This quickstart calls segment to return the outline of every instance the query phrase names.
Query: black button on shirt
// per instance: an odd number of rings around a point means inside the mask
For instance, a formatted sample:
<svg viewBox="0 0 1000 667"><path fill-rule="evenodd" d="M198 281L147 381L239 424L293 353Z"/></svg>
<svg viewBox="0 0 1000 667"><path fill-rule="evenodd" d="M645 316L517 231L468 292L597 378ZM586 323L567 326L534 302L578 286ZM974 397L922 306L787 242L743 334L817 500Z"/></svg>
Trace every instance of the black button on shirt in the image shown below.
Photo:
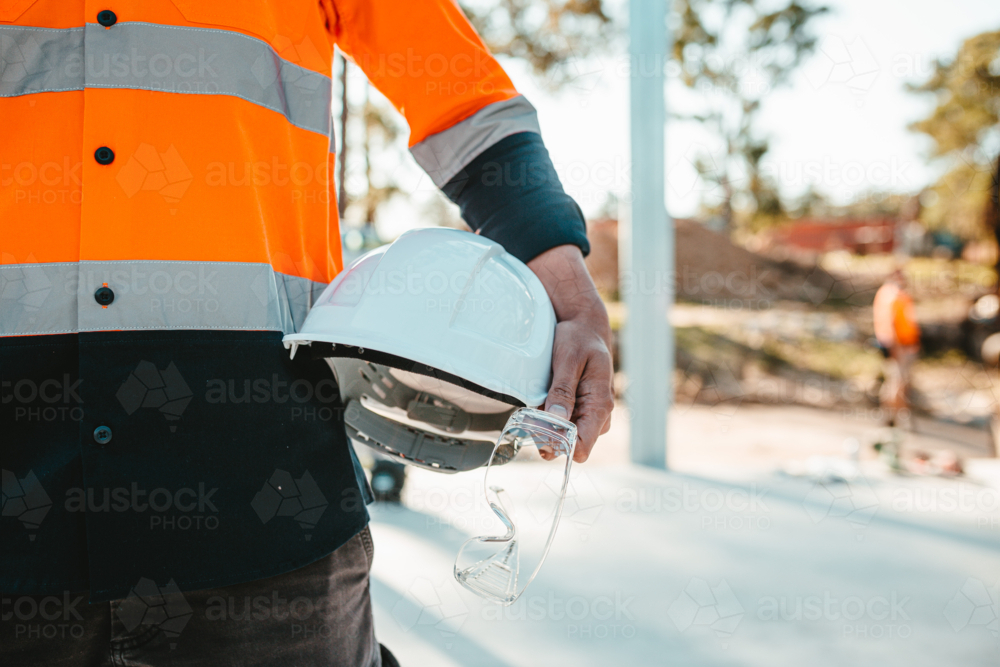
<svg viewBox="0 0 1000 667"><path fill-rule="evenodd" d="M97 20L100 25L107 27L114 25L117 21L117 16L113 11L107 10L103 10L97 14Z"/></svg>
<svg viewBox="0 0 1000 667"><path fill-rule="evenodd" d="M97 303L103 306L107 306L114 302L115 296L114 291L107 287L101 287L95 291L94 298Z"/></svg>
<svg viewBox="0 0 1000 667"><path fill-rule="evenodd" d="M102 165L110 165L114 160L115 156L113 151L107 147L100 147L95 152L95 158L98 163Z"/></svg>
<svg viewBox="0 0 1000 667"><path fill-rule="evenodd" d="M106 426L100 426L95 429L93 434L95 442L102 445L109 443L112 438L112 432L110 428Z"/></svg>

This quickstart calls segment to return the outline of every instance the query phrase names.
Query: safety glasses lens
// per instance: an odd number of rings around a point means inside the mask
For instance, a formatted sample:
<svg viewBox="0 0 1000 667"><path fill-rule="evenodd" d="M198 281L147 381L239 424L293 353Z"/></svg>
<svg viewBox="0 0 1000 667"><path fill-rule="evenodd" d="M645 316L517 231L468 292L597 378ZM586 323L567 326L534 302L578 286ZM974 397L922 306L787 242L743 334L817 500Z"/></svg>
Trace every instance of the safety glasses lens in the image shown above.
<svg viewBox="0 0 1000 667"><path fill-rule="evenodd" d="M517 600L537 574L551 547L565 498L577 435L576 427L570 422L540 410L524 408L514 412L497 442L496 452L509 456L514 451L515 461L501 466L501 455L496 455L486 470L484 487L488 505L504 532L498 534L474 537L466 541L460 550L455 565L455 577L464 586L482 597L507 606Z"/></svg>

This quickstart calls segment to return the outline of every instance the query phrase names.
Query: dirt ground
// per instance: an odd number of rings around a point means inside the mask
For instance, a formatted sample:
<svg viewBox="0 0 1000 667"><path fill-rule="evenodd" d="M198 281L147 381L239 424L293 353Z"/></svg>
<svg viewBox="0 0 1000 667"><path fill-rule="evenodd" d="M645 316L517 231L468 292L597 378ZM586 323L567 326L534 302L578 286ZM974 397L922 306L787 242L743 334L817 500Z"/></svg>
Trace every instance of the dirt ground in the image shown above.
<svg viewBox="0 0 1000 667"><path fill-rule="evenodd" d="M852 282L832 274L822 267L793 261L779 261L751 252L727 238L691 220L677 219L675 223L675 290L678 299L719 304L742 303L744 307L763 308L776 301L787 300L817 304L830 299L840 300L851 299L860 303L869 303L877 285L870 276L860 276ZM620 285L618 262L618 222L611 219L589 223L588 232L592 248L586 263L598 287L605 295L612 297L631 288L629 275L623 276Z"/></svg>

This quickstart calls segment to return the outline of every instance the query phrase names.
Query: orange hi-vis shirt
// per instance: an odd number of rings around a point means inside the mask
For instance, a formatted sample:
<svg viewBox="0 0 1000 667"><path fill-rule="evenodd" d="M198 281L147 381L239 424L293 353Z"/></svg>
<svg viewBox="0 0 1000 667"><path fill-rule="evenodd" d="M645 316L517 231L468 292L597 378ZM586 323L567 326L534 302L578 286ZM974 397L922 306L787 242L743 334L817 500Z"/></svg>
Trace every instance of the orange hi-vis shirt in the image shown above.
<svg viewBox="0 0 1000 667"><path fill-rule="evenodd" d="M412 152L439 186L499 139L522 130L538 131L533 108L518 93L454 2L443 0L408 2L352 0L208 2L203 0L123 0L115 2L48 0L0 0L0 271L5 282L0 336L115 330L210 329L294 331L317 292L342 269L334 180L331 67L335 43L353 59L408 120Z"/></svg>

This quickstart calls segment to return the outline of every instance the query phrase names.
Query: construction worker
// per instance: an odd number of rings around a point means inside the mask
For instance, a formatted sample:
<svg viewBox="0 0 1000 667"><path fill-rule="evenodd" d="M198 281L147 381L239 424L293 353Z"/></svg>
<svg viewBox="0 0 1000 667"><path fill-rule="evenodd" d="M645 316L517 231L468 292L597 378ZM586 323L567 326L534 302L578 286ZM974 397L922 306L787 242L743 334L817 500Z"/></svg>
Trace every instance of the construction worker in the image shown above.
<svg viewBox="0 0 1000 667"><path fill-rule="evenodd" d="M913 301L906 289L906 280L902 271L897 268L877 291L873 303L874 328L876 339L886 361L885 368L886 380L882 395L882 403L888 426L895 426L901 417L908 418L908 393L910 385L912 368L920 350L920 329L915 317Z"/></svg>
<svg viewBox="0 0 1000 667"><path fill-rule="evenodd" d="M327 365L302 354L290 360L281 336L296 331L317 295L342 269L332 164L331 67L335 45L345 51L409 123L411 153L477 232L498 242L539 276L558 316L546 410L576 422L580 435L575 460L583 461L609 424L612 376L608 317L582 262L588 247L581 210L563 190L540 137L537 118L452 0L338 0L294 1L114 0L107 2L16 0L0 3L0 348L3 492L0 549L0 654L4 665L114 664L396 664L374 637L368 580L373 551L365 505L371 494L345 434L340 398Z"/></svg>

